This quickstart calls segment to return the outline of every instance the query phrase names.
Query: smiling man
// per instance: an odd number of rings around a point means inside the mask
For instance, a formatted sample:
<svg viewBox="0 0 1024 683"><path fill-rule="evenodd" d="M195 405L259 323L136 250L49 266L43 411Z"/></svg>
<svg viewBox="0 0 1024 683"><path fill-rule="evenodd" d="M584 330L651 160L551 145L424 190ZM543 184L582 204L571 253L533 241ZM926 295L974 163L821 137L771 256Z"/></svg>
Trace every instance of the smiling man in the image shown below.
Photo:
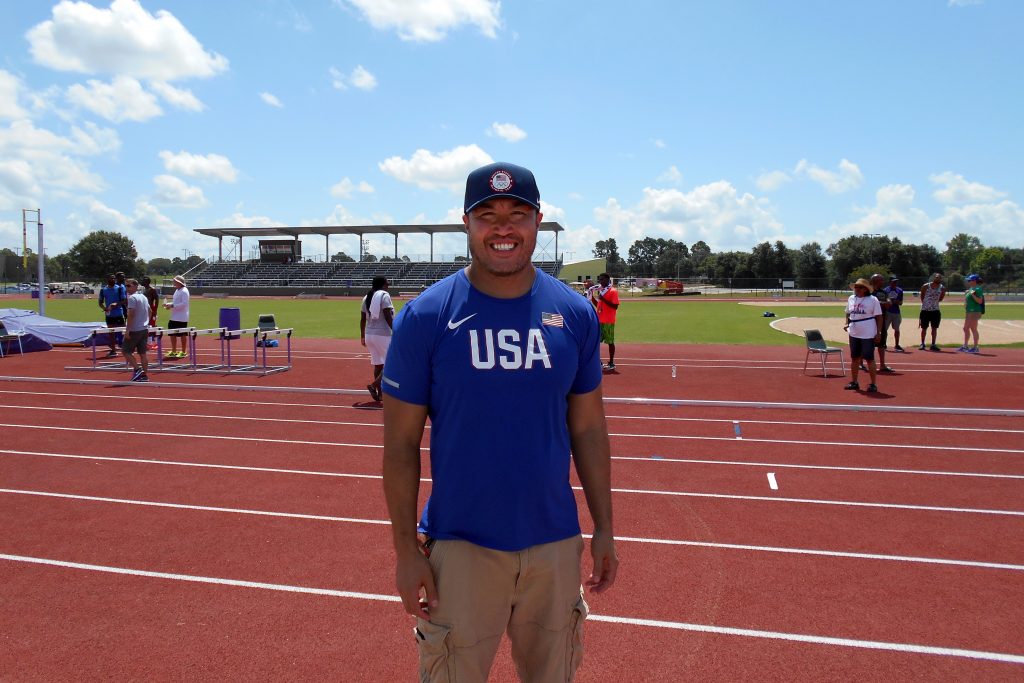
<svg viewBox="0 0 1024 683"><path fill-rule="evenodd" d="M536 269L531 261L541 220L539 193L532 172L516 165L499 162L474 170L467 178L464 221L472 259L470 266L427 289L398 313L384 372L384 483L396 554L396 585L406 611L418 618L415 633L420 655L421 681L485 681L504 632L508 633L517 670L522 681L571 681L582 658L582 624L587 614L580 579L583 544L569 466L574 462L594 524L593 570L586 584L595 594L612 586L617 570L612 527L609 442L602 401L598 322L593 308L569 287ZM427 415L431 418L430 451L432 490L417 523L417 505L421 471L420 446Z"/></svg>

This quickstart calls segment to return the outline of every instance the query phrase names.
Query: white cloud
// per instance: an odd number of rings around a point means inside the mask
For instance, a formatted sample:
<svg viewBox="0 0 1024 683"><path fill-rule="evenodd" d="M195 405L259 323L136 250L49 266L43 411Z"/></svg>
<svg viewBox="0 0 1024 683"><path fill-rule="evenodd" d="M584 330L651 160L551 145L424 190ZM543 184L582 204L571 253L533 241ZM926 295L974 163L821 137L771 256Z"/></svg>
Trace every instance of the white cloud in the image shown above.
<svg viewBox="0 0 1024 683"><path fill-rule="evenodd" d="M1007 193L979 183L967 181L963 176L949 171L929 176L929 180L934 184L944 186L933 192L933 197L938 201L944 204L957 204L961 203L990 202L1006 197Z"/></svg>
<svg viewBox="0 0 1024 683"><path fill-rule="evenodd" d="M287 224L275 220L265 216L247 216L237 211L236 213L216 221L212 227L219 227L223 228L232 227L250 228L257 227L282 227Z"/></svg>
<svg viewBox="0 0 1024 683"><path fill-rule="evenodd" d="M4 70L0 69L0 119L16 119L25 117L29 114L19 104L19 94L23 87L21 81L14 75Z"/></svg>
<svg viewBox="0 0 1024 683"><path fill-rule="evenodd" d="M189 208L200 208L209 205L201 188L189 185L179 178L169 175L158 175L153 179L157 189L153 199L161 204Z"/></svg>
<svg viewBox="0 0 1024 683"><path fill-rule="evenodd" d="M658 177L658 181L675 185L682 182L683 176L681 172L675 165L672 165Z"/></svg>
<svg viewBox="0 0 1024 683"><path fill-rule="evenodd" d="M935 231L944 236L943 243L958 232L977 235L986 246L1000 246L1019 247L1024 229L1024 208L1012 201L1005 200L998 203L974 204L956 207L946 207L943 215L934 221Z"/></svg>
<svg viewBox="0 0 1024 683"><path fill-rule="evenodd" d="M948 0L948 7L962 7L974 5L978 5L983 4L984 0Z"/></svg>
<svg viewBox="0 0 1024 683"><path fill-rule="evenodd" d="M741 194L727 181L721 180L694 188L689 192L672 189L644 188L642 200L632 207L624 207L612 197L603 206L595 209L595 219L605 227L600 231L604 238L613 237L622 245L628 245L647 236L656 235L678 240L688 244L702 239L716 250L731 249L748 249L755 241L781 239L783 229L767 202L748 193Z"/></svg>
<svg viewBox="0 0 1024 683"><path fill-rule="evenodd" d="M794 174L806 176L824 187L829 194L837 194L858 188L863 184L863 176L858 166L845 158L840 161L837 171L828 171L810 163L805 159L800 160L794 169Z"/></svg>
<svg viewBox="0 0 1024 683"><path fill-rule="evenodd" d="M519 142L527 137L527 133L513 123L504 123L494 122L486 132L487 135L500 137L506 141L512 143Z"/></svg>
<svg viewBox="0 0 1024 683"><path fill-rule="evenodd" d="M161 10L154 15L145 10L137 0L114 0L108 9L97 8L86 2L63 0L52 8L52 18L33 27L26 34L32 56L37 63L58 70L90 74L103 73L166 81L213 76L228 69L228 60L219 54L206 51L195 37L169 11Z"/></svg>
<svg viewBox="0 0 1024 683"><path fill-rule="evenodd" d="M166 149L158 153L167 171L178 174L207 180L233 183L237 180L238 172L227 157L217 154L199 155L181 151L175 154Z"/></svg>
<svg viewBox="0 0 1024 683"><path fill-rule="evenodd" d="M661 149L665 149L667 146L663 139L652 139L652 143L656 148Z"/></svg>
<svg viewBox="0 0 1024 683"><path fill-rule="evenodd" d="M149 84L152 90L156 92L164 101L178 109L196 112L204 110L205 106L190 90L175 87L163 81L154 81Z"/></svg>
<svg viewBox="0 0 1024 683"><path fill-rule="evenodd" d="M349 178L345 177L330 188L330 194L335 197L340 198L347 199L351 198L353 192L357 191L361 193L373 193L375 188L365 181L361 181L357 184L353 183Z"/></svg>
<svg viewBox="0 0 1024 683"><path fill-rule="evenodd" d="M784 185L792 181L792 179L786 172L779 170L763 173L756 178L755 182L759 190L763 192L769 192L778 190Z"/></svg>
<svg viewBox="0 0 1024 683"><path fill-rule="evenodd" d="M349 85L365 91L369 91L375 89L377 85L377 80L373 75L361 65L357 65L348 76L332 65L328 70L331 79L332 87L338 90L347 90Z"/></svg>
<svg viewBox="0 0 1024 683"><path fill-rule="evenodd" d="M436 42L444 39L448 32L466 24L476 26L481 33L490 38L496 37L496 31L500 26L500 2L496 0L431 0L427 2L411 2L407 0L344 0L345 4L350 5L359 10L370 24L379 30L395 30L403 41Z"/></svg>
<svg viewBox="0 0 1024 683"><path fill-rule="evenodd" d="M276 108L283 108L283 103L274 95L268 92L261 92L259 95L260 99L265 103Z"/></svg>
<svg viewBox="0 0 1024 683"><path fill-rule="evenodd" d="M87 81L87 85L75 84L67 89L66 97L71 103L88 110L112 122L135 121L142 122L161 115L163 112L155 96L144 89L137 79L126 76L117 76L109 83L91 79Z"/></svg>
<svg viewBox="0 0 1024 683"><path fill-rule="evenodd" d="M377 80L372 74L361 65L357 65L353 70L350 76L350 80L353 86L359 89L366 91L373 90L377 85Z"/></svg>
<svg viewBox="0 0 1024 683"><path fill-rule="evenodd" d="M419 149L407 160L397 156L386 159L378 164L381 171L397 180L415 185L423 189L432 190L446 188L456 192L463 190L468 173L476 168L490 163L494 160L482 149L474 144L470 144L436 154L424 149Z"/></svg>
<svg viewBox="0 0 1024 683"><path fill-rule="evenodd" d="M180 225L161 213L157 207L145 201L137 202L130 216L94 198L88 198L83 204L83 210L72 212L61 224L66 229L68 246L81 237L95 230L106 230L118 232L130 238L134 243L141 258L147 259L181 252L182 248L195 248L198 243L196 233L191 229Z"/></svg>

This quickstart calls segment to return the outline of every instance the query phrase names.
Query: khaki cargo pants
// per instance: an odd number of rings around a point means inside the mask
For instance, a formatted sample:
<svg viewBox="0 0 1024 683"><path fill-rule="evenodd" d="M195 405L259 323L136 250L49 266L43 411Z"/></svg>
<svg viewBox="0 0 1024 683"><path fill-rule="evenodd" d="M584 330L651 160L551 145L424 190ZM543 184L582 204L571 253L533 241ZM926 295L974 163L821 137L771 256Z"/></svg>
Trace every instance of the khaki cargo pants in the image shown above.
<svg viewBox="0 0 1024 683"><path fill-rule="evenodd" d="M463 541L436 540L431 543L429 559L438 591L439 605L431 611L431 621L418 619L415 634L420 654L420 679L422 683L485 683L503 633L509 634L513 659L520 679L525 683L559 683L571 681L582 659L582 626L588 612L580 582L580 563L583 546L582 537L576 536L561 541L535 546L516 552L497 551Z"/></svg>

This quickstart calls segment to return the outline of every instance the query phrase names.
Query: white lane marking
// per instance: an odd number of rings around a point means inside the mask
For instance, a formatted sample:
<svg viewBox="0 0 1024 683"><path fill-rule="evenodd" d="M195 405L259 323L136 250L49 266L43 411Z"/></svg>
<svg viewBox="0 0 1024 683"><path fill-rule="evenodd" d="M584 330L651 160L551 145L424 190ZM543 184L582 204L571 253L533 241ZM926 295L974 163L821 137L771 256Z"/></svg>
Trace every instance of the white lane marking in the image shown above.
<svg viewBox="0 0 1024 683"><path fill-rule="evenodd" d="M914 644L865 640L757 630L751 629L634 618L590 614L588 620L602 622L726 635L856 648L891 651L914 654L925 654L1024 664L1024 655L1020 655Z"/></svg>
<svg viewBox="0 0 1024 683"><path fill-rule="evenodd" d="M752 424L794 426L837 427L862 430L872 428L935 431L1024 434L1024 430L962 427L909 425L865 423L818 422L744 419L744 423ZM208 403L213 404L229 404L239 406L268 407L265 401L255 401L152 397L54 392L25 392L0 390L0 394L28 395L37 398L47 396L67 396L81 398L111 400ZM176 413L157 413L147 412L151 415L169 415L184 417L193 417L277 422L366 426L383 426L380 422L367 423L357 422L335 422L319 420L304 420L269 417L234 416ZM609 414L605 418L623 420L718 423L723 422L737 425L738 421L725 418L701 418L662 416L638 416ZM322 408L366 411L366 408L339 404L317 404L275 402L272 407ZM9 404L0 407L12 409L110 413L104 410Z"/></svg>
<svg viewBox="0 0 1024 683"><path fill-rule="evenodd" d="M616 493L721 499L793 503L802 504L840 506L942 512L999 515L1024 517L1024 511L971 508L963 508L940 506L927 506L907 504L862 502L856 501L845 501L741 495L652 490L611 488ZM572 487L577 490L582 490L581 487Z"/></svg>
<svg viewBox="0 0 1024 683"><path fill-rule="evenodd" d="M732 636L796 642L917 654L922 654L1024 664L1024 656L1013 654L894 642L861 640L835 637L760 630L596 614L591 613L587 618L592 621L624 625L690 631ZM62 568L160 579L297 593L395 603L400 602L399 596L363 592L345 591L213 577L150 571L7 554L0 554L1 560Z"/></svg>
<svg viewBox="0 0 1024 683"><path fill-rule="evenodd" d="M367 444L336 442L308 441L254 437L223 436L204 434L169 433L138 431L120 431L119 436L133 435L188 438L189 439L208 439L251 442L309 445L383 449L383 444ZM0 423L0 427L31 429L95 433L100 432L110 434L109 430L99 429L36 425L4 424Z"/></svg>
<svg viewBox="0 0 1024 683"><path fill-rule="evenodd" d="M398 596L287 585L212 577L199 576L98 565L6 554L0 554L0 559L11 561L109 573L201 583L310 594L326 596L393 602L402 602Z"/></svg>
<svg viewBox="0 0 1024 683"><path fill-rule="evenodd" d="M769 485L772 490L778 490L779 488L778 484L775 477L775 473L767 473L767 477Z"/></svg>
<svg viewBox="0 0 1024 683"><path fill-rule="evenodd" d="M1024 565L943 558L934 558L871 553L859 553L814 549L765 546L637 537L617 536L616 541L646 544L696 547L703 548L817 556L848 559L860 559L911 563L945 565L1001 570L1024 571ZM209 507L182 504L95 497L56 493L0 489L0 493L8 493L22 495L118 504L137 505L175 509L241 514L344 523L389 526L391 521L357 518L329 517L244 509ZM587 539L591 534L584 534Z"/></svg>
<svg viewBox="0 0 1024 683"><path fill-rule="evenodd" d="M382 423L378 422L371 423L321 420L311 420L271 417L236 416L174 412L166 413L147 411L145 415L155 417L172 417L263 422L272 423L324 424L322 425L382 427ZM97 413L111 415L111 411L97 409L10 405L0 404L0 409L78 413Z"/></svg>
<svg viewBox="0 0 1024 683"><path fill-rule="evenodd" d="M817 470L921 475L972 477L1019 480L1024 479L1024 475L942 471L842 466L834 466L744 461L731 461L675 458L659 456L657 462L690 464L713 465L786 468ZM612 460L651 462L651 457L627 456L612 456Z"/></svg>
<svg viewBox="0 0 1024 683"><path fill-rule="evenodd" d="M132 435L210 439L289 444L337 446L342 447L383 449L383 444L365 444L323 441L313 441L182 433L171 433L140 431L121 431L120 436L128 436ZM961 446L952 446L823 441L743 438L744 443L752 444L756 443L852 447L955 451L962 452L965 448ZM626 438L685 440L724 441L736 442L735 437L715 437L705 436L610 433L608 436ZM50 425L31 425L7 423L0 423L0 427L19 429L29 429L109 434L109 430ZM972 453L1024 453L1024 450L1016 449L984 448L974 447Z"/></svg>
<svg viewBox="0 0 1024 683"><path fill-rule="evenodd" d="M233 508L135 500L38 491L7 489L0 488L0 493L19 495L46 497L75 500L164 508L261 516L265 516L320 521L384 525L390 525L390 521L295 513L278 512Z"/></svg>

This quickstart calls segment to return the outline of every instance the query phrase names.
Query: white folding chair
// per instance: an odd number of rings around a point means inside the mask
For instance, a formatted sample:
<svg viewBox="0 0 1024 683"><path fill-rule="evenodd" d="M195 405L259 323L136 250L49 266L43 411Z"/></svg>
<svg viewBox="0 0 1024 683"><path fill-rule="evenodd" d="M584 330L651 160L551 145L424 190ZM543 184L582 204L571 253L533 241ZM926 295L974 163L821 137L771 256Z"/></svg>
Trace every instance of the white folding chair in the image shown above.
<svg viewBox="0 0 1024 683"><path fill-rule="evenodd" d="M843 349L836 347L829 347L818 329L804 330L807 351L805 357L805 362L803 370L805 375L809 358L812 354L816 354L820 356L822 371L825 377L828 377L827 360L830 354L837 354L840 360L842 371L842 375L845 376L845 364L843 356Z"/></svg>

